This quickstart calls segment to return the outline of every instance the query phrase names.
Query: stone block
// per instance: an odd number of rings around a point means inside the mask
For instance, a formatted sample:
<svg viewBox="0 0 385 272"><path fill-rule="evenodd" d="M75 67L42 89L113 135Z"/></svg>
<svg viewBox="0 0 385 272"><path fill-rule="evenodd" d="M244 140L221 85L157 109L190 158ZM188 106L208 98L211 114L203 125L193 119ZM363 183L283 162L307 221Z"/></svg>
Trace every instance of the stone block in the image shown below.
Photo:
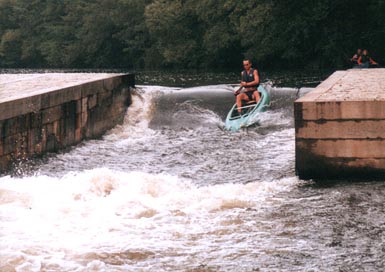
<svg viewBox="0 0 385 272"><path fill-rule="evenodd" d="M76 110L76 101L73 101L66 103L63 105L64 121L64 126L62 131L61 131L63 135L62 140L63 144L66 146L72 145L75 141L76 120L76 115L77 117Z"/></svg>
<svg viewBox="0 0 385 272"><path fill-rule="evenodd" d="M28 132L21 133L18 139L17 142L15 149L13 153L15 157L16 158L20 160L25 160L28 156Z"/></svg>
<svg viewBox="0 0 385 272"><path fill-rule="evenodd" d="M28 132L28 153L30 157L35 155L35 129L29 129Z"/></svg>
<svg viewBox="0 0 385 272"><path fill-rule="evenodd" d="M54 124L52 123L47 124L45 126L45 130L47 131L47 135L55 135L54 126Z"/></svg>
<svg viewBox="0 0 385 272"><path fill-rule="evenodd" d="M82 105L81 106L81 112L87 112L88 110L88 97L83 97L81 101Z"/></svg>
<svg viewBox="0 0 385 272"><path fill-rule="evenodd" d="M302 150L306 150L319 156L330 158L385 158L385 139L352 139L324 140L320 140L296 139L296 147Z"/></svg>
<svg viewBox="0 0 385 272"><path fill-rule="evenodd" d="M116 105L121 105L125 107L128 107L130 104L130 99L131 95L130 94L129 88L118 88L113 91L113 103Z"/></svg>
<svg viewBox="0 0 385 272"><path fill-rule="evenodd" d="M98 80L100 81L89 82L81 85L81 97L83 98L94 94L99 92L104 91L104 89L103 80Z"/></svg>
<svg viewBox="0 0 385 272"><path fill-rule="evenodd" d="M300 178L326 179L345 178L354 178L359 177L363 178L384 177L385 171L385 69L355 69L346 71L339 71L335 73L321 84L313 91L294 102L295 127L296 131L296 172Z"/></svg>
<svg viewBox="0 0 385 272"><path fill-rule="evenodd" d="M316 121L303 121L301 125L296 127L296 137L300 139L385 139L385 120L368 119L364 119L360 120L358 119L356 120L342 120L328 121L324 120Z"/></svg>
<svg viewBox="0 0 385 272"><path fill-rule="evenodd" d="M88 98L88 109L92 109L93 108L97 105L97 100L98 98L96 94L92 95L91 94Z"/></svg>
<svg viewBox="0 0 385 272"><path fill-rule="evenodd" d="M82 105L81 122L81 127L87 126L86 125L88 121L88 106L87 108L88 98L86 97L82 99Z"/></svg>
<svg viewBox="0 0 385 272"><path fill-rule="evenodd" d="M41 128L42 126L42 114L39 110L39 112L34 112L30 113L30 127L33 128Z"/></svg>
<svg viewBox="0 0 385 272"><path fill-rule="evenodd" d="M1 133L5 135L3 136L8 136L20 133L27 130L29 126L30 118L31 117L27 114L28 115L22 115L12 118L3 121L2 124L2 128Z"/></svg>
<svg viewBox="0 0 385 272"><path fill-rule="evenodd" d="M53 123L53 122L62 118L63 113L62 110L62 105L59 105L57 106L43 110L42 111L42 122L43 126L44 124Z"/></svg>
<svg viewBox="0 0 385 272"><path fill-rule="evenodd" d="M127 102L131 96L127 86L134 86L135 75L111 74L85 74L40 74L33 76L29 76L15 84L9 83L1 83L5 90L0 95L0 171L4 171L6 166L11 164L13 159L23 159L36 156L75 144L86 138L93 138L101 136L105 131L122 122L126 110ZM4 75L0 75L0 82Z"/></svg>
<svg viewBox="0 0 385 272"><path fill-rule="evenodd" d="M57 139L56 139L55 135L51 134L49 135L47 135L46 148L46 152L53 152L57 151L59 146L58 143Z"/></svg>
<svg viewBox="0 0 385 272"><path fill-rule="evenodd" d="M104 90L111 92L114 89L121 84L122 80L120 76L116 76L118 77L111 77L103 80L103 84Z"/></svg>
<svg viewBox="0 0 385 272"><path fill-rule="evenodd" d="M83 137L82 131L83 131L81 127L79 129L78 127L75 131L75 142L78 143L83 139L82 135Z"/></svg>
<svg viewBox="0 0 385 272"><path fill-rule="evenodd" d="M27 114L31 112L36 112L40 110L41 106L40 100L40 96L34 96L32 97L20 98L16 100L7 101L2 103L0 99L0 120L4 120L8 119L22 115Z"/></svg>
<svg viewBox="0 0 385 272"><path fill-rule="evenodd" d="M13 162L13 156L11 154L7 154L7 155L0 156L0 168L3 172L6 171L10 169Z"/></svg>
<svg viewBox="0 0 385 272"><path fill-rule="evenodd" d="M385 101L330 101L326 102L324 101L320 102L316 101L312 103L310 102L302 102L298 99L295 103L295 118L298 120L314 121L315 120L339 120L343 119L346 120L359 119L357 120L366 119L385 119Z"/></svg>
<svg viewBox="0 0 385 272"><path fill-rule="evenodd" d="M49 108L63 104L73 100L77 100L81 99L82 95L81 91L81 87L77 86L73 86L75 87L70 87L63 89L58 90L47 93L41 95L41 108L44 109Z"/></svg>
<svg viewBox="0 0 385 272"><path fill-rule="evenodd" d="M379 179L383 180L385 173L385 158L343 158L325 157L319 156L306 150L297 150L296 159L296 174L302 179L329 180L333 179L366 180Z"/></svg>
<svg viewBox="0 0 385 272"><path fill-rule="evenodd" d="M76 113L78 114L82 112L82 109L83 99L80 99L76 101L77 105L76 103Z"/></svg>
<svg viewBox="0 0 385 272"><path fill-rule="evenodd" d="M53 126L54 134L57 135L61 135L60 127L61 121L62 120L58 120L58 121L53 122Z"/></svg>
<svg viewBox="0 0 385 272"><path fill-rule="evenodd" d="M19 149L20 149L22 142L23 138L21 133L16 134L12 135L11 135L4 138L3 143L3 154L10 154L14 152Z"/></svg>
<svg viewBox="0 0 385 272"><path fill-rule="evenodd" d="M97 94L98 104L100 106L107 106L112 104L112 92L108 91L109 92L101 92Z"/></svg>
<svg viewBox="0 0 385 272"><path fill-rule="evenodd" d="M29 130L28 137L28 153L32 155L41 154L44 152L45 142L46 137L45 134L46 130L42 128L33 128Z"/></svg>

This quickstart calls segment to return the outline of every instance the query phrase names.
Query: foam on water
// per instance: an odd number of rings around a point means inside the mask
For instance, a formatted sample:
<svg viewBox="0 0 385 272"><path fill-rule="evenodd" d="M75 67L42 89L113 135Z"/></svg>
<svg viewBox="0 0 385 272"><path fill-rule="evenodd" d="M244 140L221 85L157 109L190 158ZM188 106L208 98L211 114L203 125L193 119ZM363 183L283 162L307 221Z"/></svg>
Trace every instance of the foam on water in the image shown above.
<svg viewBox="0 0 385 272"><path fill-rule="evenodd" d="M384 183L343 183L319 186L310 182L298 181L294 171L294 136L292 102L306 90L291 88L268 88L273 102L268 111L259 115L259 125L234 133L218 129L235 99L231 93L232 84L184 89L150 86L143 87L134 97L123 125L116 127L100 139L85 142L67 152L48 156L37 167L33 175L18 178L8 176L0 178L0 271L250 271L382 271L385 264L383 238L385 231Z"/></svg>
<svg viewBox="0 0 385 272"><path fill-rule="evenodd" d="M178 271L206 269L225 271L250 270L258 262L270 264L267 251L278 245L274 240L271 245L267 242L276 230L271 224L269 217L275 208L285 204L285 196L302 184L293 173L294 154L292 120L280 109L262 113L259 117L259 126L234 133L221 130L224 118L220 114L230 109L234 98L228 85L182 89L153 86L141 86L133 96L133 104L129 107L123 124L112 129L101 139L87 141L67 152L51 156L39 166L34 175L22 178L4 177L0 179L0 271ZM158 123L150 123L159 116Z"/></svg>
<svg viewBox="0 0 385 272"><path fill-rule="evenodd" d="M289 190L299 182L294 179L283 179L274 183L264 182L241 184L227 184L199 187L186 180L165 174L153 175L141 172L119 172L102 168L67 175L61 178L38 176L18 179L7 177L0 178L0 217L2 221L0 232L0 245L1 271L9 271L13 268L17 271L37 271L41 270L70 271L75 268L79 271L88 271L92 267L97 270L106 267L124 270L125 262L116 260L120 265L115 266L108 256L103 262L103 254L123 254L113 257L118 259L130 256L145 260L158 252L165 252L166 257L174 251L167 253L170 248L178 248L179 254L185 254L192 249L198 255L203 254L215 240L200 241L197 246L191 239L191 235L205 236L209 233L215 233L219 237L232 235L228 232L221 234L223 224L227 225L248 223L241 216L245 211L266 209L270 204L279 201L276 197L277 193ZM227 218L222 218L223 213L227 214Z"/></svg>
<svg viewBox="0 0 385 272"><path fill-rule="evenodd" d="M154 131L150 130L148 125L153 115L153 97L157 95L160 90L157 92L140 92L140 88L138 91L133 93L132 98L132 105L128 108L122 125L119 125L109 131L104 137L107 141L111 141L115 140L119 138L134 139L141 138L145 135L149 136L154 134Z"/></svg>

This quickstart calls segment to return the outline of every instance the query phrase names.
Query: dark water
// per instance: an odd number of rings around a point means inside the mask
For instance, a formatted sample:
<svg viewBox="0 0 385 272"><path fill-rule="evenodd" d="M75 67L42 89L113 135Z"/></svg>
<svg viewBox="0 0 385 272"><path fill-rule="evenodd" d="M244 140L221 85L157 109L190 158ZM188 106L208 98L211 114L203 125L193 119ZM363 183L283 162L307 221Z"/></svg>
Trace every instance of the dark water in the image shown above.
<svg viewBox="0 0 385 272"><path fill-rule="evenodd" d="M48 73L52 72L57 73L74 73L78 72L83 73L134 73L136 76L136 83L142 85L150 85L174 87L181 87L186 88L191 87L212 85L225 84L234 84L239 83L241 66L238 71L225 72L213 71L193 71L189 70L167 71L141 71L118 69L37 69L0 69L0 73ZM314 87L334 72L330 70L309 70L305 71L301 70L271 71L265 71L259 68L260 81L278 87L290 87L294 88L309 87Z"/></svg>
<svg viewBox="0 0 385 272"><path fill-rule="evenodd" d="M0 271L7 271L382 271L384 267L385 248L384 239L385 207L384 202L385 182L353 183L346 181L322 184L299 180L294 173L294 136L292 102L308 90L265 85L271 94L272 105L260 118L259 126L232 133L223 130L223 118L235 99L230 91L235 87L229 84L203 85L192 87L160 87L164 81L159 80L158 84L138 86L138 95L134 96L133 104L128 110L124 124L109 131L102 139L85 142L65 152L48 156L42 161L20 166L19 173L29 173L22 177L4 177L0 179Z"/></svg>
<svg viewBox="0 0 385 272"><path fill-rule="evenodd" d="M136 74L136 79L138 84L151 85L159 85L173 87L188 87L212 85L225 84L235 84L239 82L240 78L240 72L227 72L193 71L163 72L165 71L142 72L138 71ZM333 71L322 70L296 71L297 70L289 71L267 71L259 70L261 82L268 83L276 87L290 87L294 88L309 87L315 87L323 80L333 73Z"/></svg>

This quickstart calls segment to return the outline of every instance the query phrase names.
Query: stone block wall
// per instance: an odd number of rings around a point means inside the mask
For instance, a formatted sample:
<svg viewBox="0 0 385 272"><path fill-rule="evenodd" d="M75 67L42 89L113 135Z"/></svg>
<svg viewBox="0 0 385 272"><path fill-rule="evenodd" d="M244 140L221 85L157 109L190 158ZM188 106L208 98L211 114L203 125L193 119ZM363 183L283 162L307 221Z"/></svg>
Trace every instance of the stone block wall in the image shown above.
<svg viewBox="0 0 385 272"><path fill-rule="evenodd" d="M354 69L345 71L337 71L320 85L312 92L297 100L294 105L296 138L296 171L299 177L305 179L363 179L368 180L385 178L385 69Z"/></svg>
<svg viewBox="0 0 385 272"><path fill-rule="evenodd" d="M4 172L8 170L17 162L42 155L48 152L54 152L78 143L85 139L100 137L107 131L123 121L128 106L131 102L130 87L135 85L134 75L128 74L124 75L118 75L92 81L85 82L72 86L49 91L0 103L0 171Z"/></svg>

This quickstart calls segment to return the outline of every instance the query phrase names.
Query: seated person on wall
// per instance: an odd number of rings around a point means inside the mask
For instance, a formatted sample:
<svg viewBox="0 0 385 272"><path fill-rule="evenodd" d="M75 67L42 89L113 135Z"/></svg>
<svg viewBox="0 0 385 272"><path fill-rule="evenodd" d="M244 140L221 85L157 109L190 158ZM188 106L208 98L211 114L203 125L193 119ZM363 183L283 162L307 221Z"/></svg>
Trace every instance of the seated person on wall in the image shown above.
<svg viewBox="0 0 385 272"><path fill-rule="evenodd" d="M365 49L364 49L361 56L360 56L358 60L358 64L357 68L369 68L371 66L376 66L379 64L373 60L369 55L367 50Z"/></svg>
<svg viewBox="0 0 385 272"><path fill-rule="evenodd" d="M257 69L252 68L252 64L250 60L247 59L243 61L243 65L244 69L241 73L241 77L242 79L240 84L241 88L235 93L236 97L236 101L238 113L241 114L242 101L251 102L255 101L257 104L260 99L260 95L257 89L259 85L259 77ZM241 91L244 87L245 91Z"/></svg>
<svg viewBox="0 0 385 272"><path fill-rule="evenodd" d="M353 67L354 67L358 65L358 60L359 58L362 54L362 50L359 48L358 47L357 51L350 60L353 65Z"/></svg>

